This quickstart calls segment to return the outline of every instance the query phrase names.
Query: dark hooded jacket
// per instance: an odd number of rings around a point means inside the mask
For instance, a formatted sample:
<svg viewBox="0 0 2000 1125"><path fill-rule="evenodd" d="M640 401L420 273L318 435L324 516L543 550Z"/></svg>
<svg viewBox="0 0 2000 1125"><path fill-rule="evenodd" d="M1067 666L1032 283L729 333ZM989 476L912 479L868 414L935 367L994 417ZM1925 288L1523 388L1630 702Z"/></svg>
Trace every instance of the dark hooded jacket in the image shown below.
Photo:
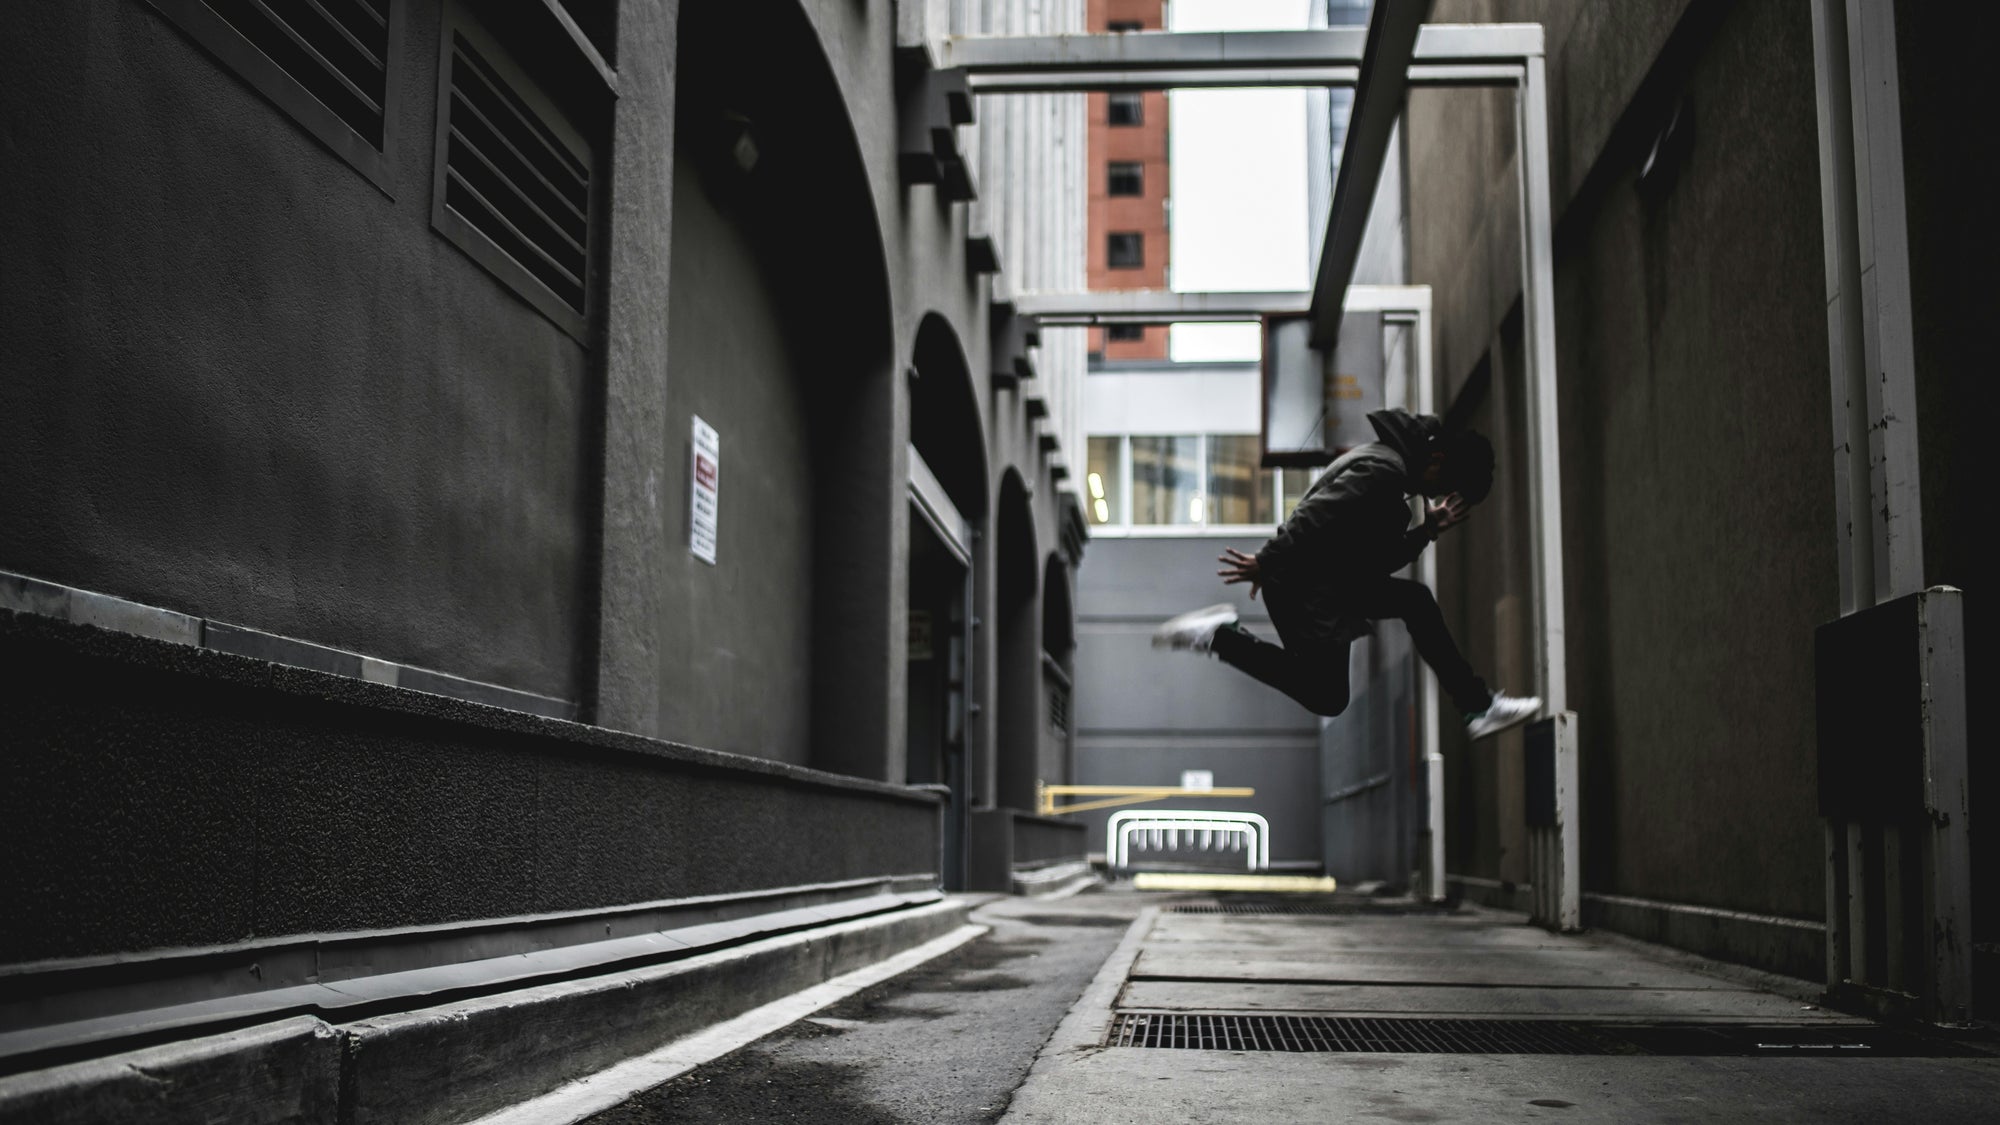
<svg viewBox="0 0 2000 1125"><path fill-rule="evenodd" d="M1290 599L1315 603L1313 617L1347 616L1330 612L1348 601L1342 595L1360 581L1387 576L1411 563L1432 539L1422 524L1412 527L1408 495L1418 492L1428 457L1428 442L1443 429L1439 418L1394 409L1372 412L1367 418L1380 440L1357 447L1335 460L1308 490L1278 532L1256 555L1266 584L1282 589Z"/></svg>

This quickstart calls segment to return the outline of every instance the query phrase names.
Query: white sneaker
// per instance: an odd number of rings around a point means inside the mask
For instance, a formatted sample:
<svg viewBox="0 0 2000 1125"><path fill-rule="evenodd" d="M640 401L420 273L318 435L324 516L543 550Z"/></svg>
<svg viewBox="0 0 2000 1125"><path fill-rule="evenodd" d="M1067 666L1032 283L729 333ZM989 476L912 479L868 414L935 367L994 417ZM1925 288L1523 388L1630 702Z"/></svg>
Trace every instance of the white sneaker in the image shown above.
<svg viewBox="0 0 2000 1125"><path fill-rule="evenodd" d="M1200 653L1207 653L1217 630L1236 624L1239 618L1235 608L1227 604L1218 604L1179 615L1165 622L1154 631L1151 643L1156 648L1194 651Z"/></svg>
<svg viewBox="0 0 2000 1125"><path fill-rule="evenodd" d="M1487 711L1466 717L1466 730L1471 739L1478 740L1533 719L1542 708L1539 697L1514 697L1501 692L1495 692Z"/></svg>

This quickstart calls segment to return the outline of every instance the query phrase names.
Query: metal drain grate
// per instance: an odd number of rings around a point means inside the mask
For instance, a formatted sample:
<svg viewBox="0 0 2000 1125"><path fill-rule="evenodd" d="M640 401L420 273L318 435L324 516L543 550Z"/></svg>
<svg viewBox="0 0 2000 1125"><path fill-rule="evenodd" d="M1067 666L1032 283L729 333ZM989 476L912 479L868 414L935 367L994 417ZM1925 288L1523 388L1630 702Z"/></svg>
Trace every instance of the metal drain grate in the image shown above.
<svg viewBox="0 0 2000 1125"><path fill-rule="evenodd" d="M1552 1022L1252 1015L1123 1013L1114 1024L1109 1041L1112 1046L1241 1051L1472 1054L1590 1055L1606 1053L1597 1043L1562 1024Z"/></svg>

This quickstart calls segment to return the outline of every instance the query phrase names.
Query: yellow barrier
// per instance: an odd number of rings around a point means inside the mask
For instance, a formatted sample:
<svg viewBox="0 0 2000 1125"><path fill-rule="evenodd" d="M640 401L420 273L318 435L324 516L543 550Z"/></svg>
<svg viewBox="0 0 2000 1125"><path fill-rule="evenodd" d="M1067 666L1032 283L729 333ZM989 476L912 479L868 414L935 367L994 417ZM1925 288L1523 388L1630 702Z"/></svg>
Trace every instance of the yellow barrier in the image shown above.
<svg viewBox="0 0 2000 1125"><path fill-rule="evenodd" d="M1038 815L1051 816L1165 799L1171 797L1210 798L1255 796L1255 789L1251 787L1218 787L1202 789L1168 786L1048 785L1038 783ZM1097 796L1105 799L1075 803L1058 807L1054 802L1057 796Z"/></svg>

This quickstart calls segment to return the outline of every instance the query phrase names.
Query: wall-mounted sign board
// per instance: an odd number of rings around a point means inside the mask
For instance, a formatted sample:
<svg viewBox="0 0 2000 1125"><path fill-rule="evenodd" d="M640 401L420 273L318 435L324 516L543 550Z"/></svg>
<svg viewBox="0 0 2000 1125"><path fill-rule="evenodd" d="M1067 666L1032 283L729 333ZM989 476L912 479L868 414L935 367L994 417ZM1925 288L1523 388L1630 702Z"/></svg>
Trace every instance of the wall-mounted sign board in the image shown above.
<svg viewBox="0 0 2000 1125"><path fill-rule="evenodd" d="M1267 467L1311 467L1326 464L1348 449L1376 439L1365 416L1383 407L1386 372L1382 312L1370 310L1345 312L1335 351L1331 356L1310 346L1311 322L1308 314L1272 314L1263 319L1262 400L1262 466Z"/></svg>
<svg viewBox="0 0 2000 1125"><path fill-rule="evenodd" d="M717 561L719 479L719 433L696 415L693 420L691 465L690 550L695 557L712 565Z"/></svg>

